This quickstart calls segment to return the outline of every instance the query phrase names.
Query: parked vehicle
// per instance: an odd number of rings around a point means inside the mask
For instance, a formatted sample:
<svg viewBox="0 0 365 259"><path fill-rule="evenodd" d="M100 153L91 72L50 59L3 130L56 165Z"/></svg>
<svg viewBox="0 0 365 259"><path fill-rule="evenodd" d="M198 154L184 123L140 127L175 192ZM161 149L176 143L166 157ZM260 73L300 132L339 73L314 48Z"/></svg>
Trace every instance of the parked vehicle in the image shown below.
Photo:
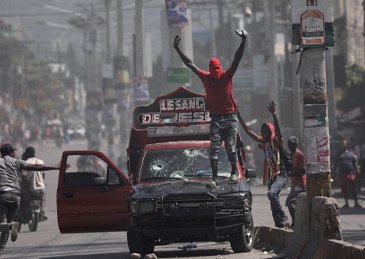
<svg viewBox="0 0 365 259"><path fill-rule="evenodd" d="M234 252L246 252L252 250L254 224L251 210L252 196L248 182L243 158L236 164L240 179L234 183L229 183L231 168L222 145L216 189L208 185L212 180L209 157L209 116L204 95L194 93L184 88L180 88L169 95L159 97L149 106L136 107L133 114L133 123L128 150L128 170L129 180L102 152L83 150L65 151L62 156L57 195L57 204L58 222L61 233L101 232L127 230L128 247L131 253L138 253L143 256L154 252L155 246L179 242L217 241L215 242L229 241ZM242 146L240 154L245 154Z"/></svg>
<svg viewBox="0 0 365 259"><path fill-rule="evenodd" d="M67 130L68 134L71 139L84 138L86 135L86 128L83 122L71 122Z"/></svg>

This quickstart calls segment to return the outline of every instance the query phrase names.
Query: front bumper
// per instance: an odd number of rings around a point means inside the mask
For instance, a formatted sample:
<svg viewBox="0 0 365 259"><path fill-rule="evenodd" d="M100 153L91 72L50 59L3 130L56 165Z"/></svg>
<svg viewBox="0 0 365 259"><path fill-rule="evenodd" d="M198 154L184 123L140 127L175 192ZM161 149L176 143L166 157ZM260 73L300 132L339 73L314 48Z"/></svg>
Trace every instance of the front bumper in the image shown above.
<svg viewBox="0 0 365 259"><path fill-rule="evenodd" d="M198 241L219 241L226 240L232 234L239 231L243 225L251 221L251 194L247 192L245 193L236 193L227 195L223 195L216 197L210 193L200 194L168 195L157 201L155 211L141 215L132 214L130 218L131 220L130 224L135 230L158 240L163 240L169 242L182 242L191 240Z"/></svg>

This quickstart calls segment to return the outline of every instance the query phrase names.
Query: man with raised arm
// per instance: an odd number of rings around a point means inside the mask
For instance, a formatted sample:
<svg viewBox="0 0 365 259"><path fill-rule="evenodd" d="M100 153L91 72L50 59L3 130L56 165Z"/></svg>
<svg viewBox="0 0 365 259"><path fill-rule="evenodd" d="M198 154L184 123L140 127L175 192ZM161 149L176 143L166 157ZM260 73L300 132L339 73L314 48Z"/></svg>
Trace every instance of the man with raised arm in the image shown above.
<svg viewBox="0 0 365 259"><path fill-rule="evenodd" d="M270 201L271 209L274 222L276 227L282 228L287 226L288 217L286 215L280 203L280 193L288 183L288 178L283 159L284 155L283 150L283 139L276 114L276 106L274 102L270 102L267 110L271 113L274 123L268 122L263 123L261 127L261 135L258 135L251 130L246 124L240 115L238 117L241 124L244 129L249 136L258 143L260 148L264 151L265 158L264 165L263 183L268 186L268 190L267 195Z"/></svg>
<svg viewBox="0 0 365 259"><path fill-rule="evenodd" d="M236 32L242 39L240 44L235 53L233 61L231 65L227 70L223 71L220 60L216 58L211 58L209 65L209 71L202 70L195 65L192 60L183 53L179 46L181 38L178 33L175 37L173 45L176 51L185 65L200 78L205 89L207 101L211 119L210 126L210 160L213 176L212 187L216 186L216 179L218 172L219 151L222 141L224 141L230 164L232 168L230 182L236 182L238 178L236 165L237 159L237 152L236 143L238 131L238 125L237 112L238 108L233 98L232 91L232 79L242 58L244 52L245 44L248 33L244 30L236 30Z"/></svg>

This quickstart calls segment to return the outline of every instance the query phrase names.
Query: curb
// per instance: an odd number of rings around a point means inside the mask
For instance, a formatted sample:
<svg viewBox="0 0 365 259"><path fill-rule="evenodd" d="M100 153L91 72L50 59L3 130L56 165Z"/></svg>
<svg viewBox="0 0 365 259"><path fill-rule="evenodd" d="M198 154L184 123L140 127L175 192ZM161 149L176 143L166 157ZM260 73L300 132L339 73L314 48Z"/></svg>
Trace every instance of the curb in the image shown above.
<svg viewBox="0 0 365 259"><path fill-rule="evenodd" d="M365 259L365 246L356 246L344 241L331 239L319 242L319 243L310 242L302 235L295 233L291 230L275 228L276 227L259 226L255 226L254 233L254 245L255 249L269 248L277 253L293 258L328 259Z"/></svg>

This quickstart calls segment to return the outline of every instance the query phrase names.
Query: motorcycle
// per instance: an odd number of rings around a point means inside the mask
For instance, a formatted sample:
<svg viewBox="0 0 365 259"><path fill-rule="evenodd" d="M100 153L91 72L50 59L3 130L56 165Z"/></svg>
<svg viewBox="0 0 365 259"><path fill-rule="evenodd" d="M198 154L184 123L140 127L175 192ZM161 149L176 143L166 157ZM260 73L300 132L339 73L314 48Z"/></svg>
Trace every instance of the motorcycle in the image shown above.
<svg viewBox="0 0 365 259"><path fill-rule="evenodd" d="M15 217L14 221L15 221L19 222L19 226L18 231L19 232L22 224L27 224L31 232L35 232L36 231L38 227L38 223L45 220L45 218L42 214L41 216L42 197L42 193L40 192L30 192L22 191L20 205L16 214Z"/></svg>

